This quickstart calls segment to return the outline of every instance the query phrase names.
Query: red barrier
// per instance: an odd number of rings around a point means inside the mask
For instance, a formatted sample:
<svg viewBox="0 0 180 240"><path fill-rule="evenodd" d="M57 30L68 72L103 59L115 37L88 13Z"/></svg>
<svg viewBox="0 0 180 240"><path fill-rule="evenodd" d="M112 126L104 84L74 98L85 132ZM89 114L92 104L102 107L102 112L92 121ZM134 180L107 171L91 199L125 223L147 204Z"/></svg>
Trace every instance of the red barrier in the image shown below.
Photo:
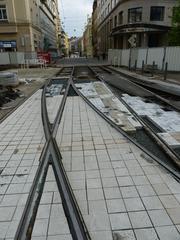
<svg viewBox="0 0 180 240"><path fill-rule="evenodd" d="M50 53L40 52L38 52L37 55L38 58L41 59L45 60L47 64L51 63L51 57Z"/></svg>

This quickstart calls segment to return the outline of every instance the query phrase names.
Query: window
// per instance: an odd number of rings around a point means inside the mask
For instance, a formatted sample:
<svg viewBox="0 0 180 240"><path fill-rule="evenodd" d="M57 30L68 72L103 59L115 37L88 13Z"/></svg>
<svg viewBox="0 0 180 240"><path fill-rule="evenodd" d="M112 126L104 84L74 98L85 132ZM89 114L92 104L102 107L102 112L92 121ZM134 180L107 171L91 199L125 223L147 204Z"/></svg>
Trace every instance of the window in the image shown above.
<svg viewBox="0 0 180 240"><path fill-rule="evenodd" d="M110 4L108 4L108 14L110 11Z"/></svg>
<svg viewBox="0 0 180 240"><path fill-rule="evenodd" d="M0 21L5 20L7 20L7 15L6 6L4 5L0 5Z"/></svg>
<svg viewBox="0 0 180 240"><path fill-rule="evenodd" d="M151 21L163 21L164 19L164 9L166 8L162 7L157 6L159 7L152 6L154 7L151 7L151 11L150 18Z"/></svg>
<svg viewBox="0 0 180 240"><path fill-rule="evenodd" d="M111 18L110 20L110 31L111 33L113 26L113 22Z"/></svg>
<svg viewBox="0 0 180 240"><path fill-rule="evenodd" d="M128 21L129 23L140 22L142 21L142 7L138 8L133 8L128 10Z"/></svg>
<svg viewBox="0 0 180 240"><path fill-rule="evenodd" d="M119 25L123 24L123 12L122 10L119 14L119 20L118 21Z"/></svg>
<svg viewBox="0 0 180 240"><path fill-rule="evenodd" d="M114 19L114 27L118 26L117 25L117 16L115 16Z"/></svg>

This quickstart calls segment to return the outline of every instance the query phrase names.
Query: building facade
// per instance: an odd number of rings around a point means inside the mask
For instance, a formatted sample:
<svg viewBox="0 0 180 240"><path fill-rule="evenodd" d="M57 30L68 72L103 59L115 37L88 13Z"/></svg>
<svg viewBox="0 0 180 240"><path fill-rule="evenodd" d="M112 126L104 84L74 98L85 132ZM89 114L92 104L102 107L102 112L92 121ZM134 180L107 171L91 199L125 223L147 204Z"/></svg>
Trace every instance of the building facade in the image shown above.
<svg viewBox="0 0 180 240"><path fill-rule="evenodd" d="M93 56L96 57L98 56L98 42L97 35L98 19L98 15L97 0L94 0L93 5L92 21L92 36L93 52Z"/></svg>
<svg viewBox="0 0 180 240"><path fill-rule="evenodd" d="M130 47L129 40L133 35L135 39L134 42L136 47L154 47L163 46L167 44L167 36L168 32L171 28L171 18L173 13L173 9L175 6L177 1L175 0L133 0L97 0L97 20L97 43L99 50L99 54L107 53L110 48L124 49Z"/></svg>
<svg viewBox="0 0 180 240"><path fill-rule="evenodd" d="M42 50L46 51L50 49L57 49L58 36L57 32L58 28L58 9L57 0L2 0L0 3L0 51L22 51L26 52L31 51L37 51Z"/></svg>
<svg viewBox="0 0 180 240"><path fill-rule="evenodd" d="M61 37L60 52L61 56L68 57L69 55L69 40L68 36L63 29L61 32Z"/></svg>
<svg viewBox="0 0 180 240"><path fill-rule="evenodd" d="M92 42L93 44L92 40L93 42L92 35L92 18L88 18L88 21L86 26L85 29L83 36L84 48L84 55L88 57L93 57L93 47Z"/></svg>

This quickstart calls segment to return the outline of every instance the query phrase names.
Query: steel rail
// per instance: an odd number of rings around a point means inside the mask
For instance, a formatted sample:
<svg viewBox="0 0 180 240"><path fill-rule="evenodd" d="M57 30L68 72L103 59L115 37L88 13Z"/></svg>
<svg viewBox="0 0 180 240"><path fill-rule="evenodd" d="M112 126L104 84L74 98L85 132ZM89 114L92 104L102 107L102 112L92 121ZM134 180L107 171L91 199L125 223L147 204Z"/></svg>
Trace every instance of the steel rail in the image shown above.
<svg viewBox="0 0 180 240"><path fill-rule="evenodd" d="M131 107L120 97L115 93L114 94L128 109L133 115L143 126L150 135L165 152L172 160L180 170L180 161L179 156L164 140L160 138L160 136L155 132L153 128L146 124L146 123ZM103 78L104 77L99 76L91 67L89 67L93 73L97 75L95 76L101 81L108 87L113 91L111 86L108 84L106 82Z"/></svg>
<svg viewBox="0 0 180 240"><path fill-rule="evenodd" d="M117 125L103 113L88 100L88 98L83 95L77 88L73 82L72 85L76 93L99 115L114 128L119 132L131 142L134 144L145 153L150 157L157 162L163 167L170 172L173 176L175 178L179 181L180 181L180 173L171 168L170 166L165 163L160 159L155 156L149 151L140 144L130 137L125 131L118 127L118 125Z"/></svg>
<svg viewBox="0 0 180 240"><path fill-rule="evenodd" d="M107 66L105 67L105 66L103 67L109 69L108 70L110 69L112 73L115 72L117 74L126 78L130 81L134 83L134 84L142 89L146 90L147 91L153 95L158 99L168 105L173 108L177 111L180 111L180 107L175 105L168 100L152 91L151 91L148 89L145 88L148 87L148 86L142 83L137 83L137 79L136 81L132 76L129 76L124 73L120 72L115 69L113 69ZM165 92L163 93L167 94L169 93ZM160 91L162 90L157 90ZM172 95L174 94L169 94ZM174 96L176 96L175 94Z"/></svg>
<svg viewBox="0 0 180 240"><path fill-rule="evenodd" d="M57 130L54 126L59 125L59 121L62 116L66 98L59 108L57 115L62 115L56 119L51 130L46 105L46 97L45 95L47 84L44 88L42 95L42 105L41 103L42 111L42 117L44 130L46 138L46 143L43 149L40 159L40 163L27 200L17 231L16 230L15 240L30 240L32 234L33 228L35 221L37 212L40 202L44 186L49 165L52 164L54 170L55 176L60 194L63 201L62 202L73 239L74 240L90 240L90 237L88 231L76 202L65 171L62 162L62 157L61 155L55 139L54 140L53 133ZM73 81L71 80L74 69L73 70L69 82ZM68 92L69 91L65 91L67 99ZM66 87L69 89L70 84Z"/></svg>

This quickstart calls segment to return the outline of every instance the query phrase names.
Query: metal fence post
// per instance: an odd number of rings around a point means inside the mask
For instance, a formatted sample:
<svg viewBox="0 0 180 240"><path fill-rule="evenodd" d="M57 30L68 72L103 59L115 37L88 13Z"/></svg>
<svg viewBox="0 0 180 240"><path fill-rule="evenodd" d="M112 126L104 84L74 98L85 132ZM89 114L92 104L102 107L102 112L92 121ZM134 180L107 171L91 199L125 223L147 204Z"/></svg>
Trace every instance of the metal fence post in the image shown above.
<svg viewBox="0 0 180 240"><path fill-rule="evenodd" d="M131 69L131 63L132 51L132 46L130 49L129 62L129 67L128 67L130 71Z"/></svg>
<svg viewBox="0 0 180 240"><path fill-rule="evenodd" d="M167 79L168 66L168 62L166 62L165 64L164 77L165 82Z"/></svg>
<svg viewBox="0 0 180 240"><path fill-rule="evenodd" d="M144 73L144 59L142 62L142 76Z"/></svg>
<svg viewBox="0 0 180 240"><path fill-rule="evenodd" d="M155 65L155 61L153 61L152 70L152 78L154 75Z"/></svg>
<svg viewBox="0 0 180 240"><path fill-rule="evenodd" d="M137 59L135 60L135 64L134 69L136 73L137 67Z"/></svg>

